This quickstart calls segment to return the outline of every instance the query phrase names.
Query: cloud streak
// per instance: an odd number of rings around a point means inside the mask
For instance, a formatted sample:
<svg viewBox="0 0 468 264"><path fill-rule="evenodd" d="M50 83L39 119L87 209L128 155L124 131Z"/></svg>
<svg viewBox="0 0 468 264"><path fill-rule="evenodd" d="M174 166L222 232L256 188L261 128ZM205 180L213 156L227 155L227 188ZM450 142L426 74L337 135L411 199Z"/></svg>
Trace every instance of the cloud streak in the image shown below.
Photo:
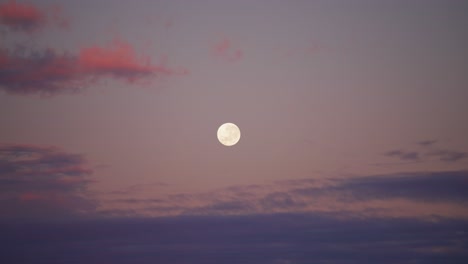
<svg viewBox="0 0 468 264"><path fill-rule="evenodd" d="M464 159L468 158L468 152L457 151L451 150L440 150L432 152L431 152L427 155L429 156L433 156L437 158L441 161L448 162L455 162Z"/></svg>
<svg viewBox="0 0 468 264"><path fill-rule="evenodd" d="M0 50L0 88L9 94L24 95L32 94L49 95L54 95L66 92L76 92L95 84L105 78L109 78L128 83L133 83L146 80L160 76L167 76L188 74L187 70L182 68L178 69L170 68L164 65L156 65L151 63L149 57L138 56L132 46L122 41L115 41L107 46L94 46L82 48L78 54L59 53L52 49L48 49L41 51L28 51L24 49L8 50Z"/></svg>
<svg viewBox="0 0 468 264"><path fill-rule="evenodd" d="M390 157L396 157L402 160L407 161L417 161L421 158L420 157L419 153L414 151L408 152L401 150L394 150L387 152L383 155Z"/></svg>
<svg viewBox="0 0 468 264"><path fill-rule="evenodd" d="M365 217L386 216L401 216L423 218L429 218L435 215L468 219L468 214L465 213L468 202L468 196L465 191L468 187L468 171L446 171L438 172L403 173L346 178L324 179L301 179L285 180L262 185L233 186L211 191L199 193L193 193L163 194L156 197L141 199L129 199L120 196L105 202L107 209L131 211L135 215L154 216L197 215L235 215L304 212L314 213L318 212L339 213L347 212L351 215L357 215Z"/></svg>
<svg viewBox="0 0 468 264"><path fill-rule="evenodd" d="M429 161L434 158L442 162L448 162L450 163L459 161L468 158L468 152L446 149L435 149L431 148L439 141L435 140L425 140L417 142L417 144L427 150L424 152L414 151L396 150L392 150L385 153L384 152L384 156L395 158L397 158L403 161L412 161L414 162L419 161L423 162L425 161Z"/></svg>
<svg viewBox="0 0 468 264"><path fill-rule="evenodd" d="M426 147L432 146L438 142L438 140L425 140L417 142L418 145Z"/></svg>
<svg viewBox="0 0 468 264"><path fill-rule="evenodd" d="M80 212L91 211L95 208L95 203L85 196L88 184L93 181L88 178L92 173L82 155L66 153L56 147L20 144L1 144L0 149L0 203L2 207L1 216L7 218L24 217L28 218L33 216L37 218L69 215Z"/></svg>
<svg viewBox="0 0 468 264"><path fill-rule="evenodd" d="M326 192L340 192L346 195L346 197L358 200L395 199L407 199L425 202L451 202L468 203L468 194L464 191L468 186L468 171L449 171L447 172L419 173L405 173L375 176L361 177L338 181L337 185L322 189L313 188L297 189L293 191L303 195L310 195L314 196Z"/></svg>

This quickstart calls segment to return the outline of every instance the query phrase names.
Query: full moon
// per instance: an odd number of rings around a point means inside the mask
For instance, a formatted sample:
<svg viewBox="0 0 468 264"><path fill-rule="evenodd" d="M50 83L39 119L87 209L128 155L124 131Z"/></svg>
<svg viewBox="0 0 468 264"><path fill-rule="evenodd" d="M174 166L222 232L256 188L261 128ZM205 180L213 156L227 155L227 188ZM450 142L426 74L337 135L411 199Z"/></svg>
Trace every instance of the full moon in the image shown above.
<svg viewBox="0 0 468 264"><path fill-rule="evenodd" d="M232 123L226 123L221 125L218 129L217 133L217 137L220 143L226 146L232 146L236 144L240 139L240 130L238 126Z"/></svg>

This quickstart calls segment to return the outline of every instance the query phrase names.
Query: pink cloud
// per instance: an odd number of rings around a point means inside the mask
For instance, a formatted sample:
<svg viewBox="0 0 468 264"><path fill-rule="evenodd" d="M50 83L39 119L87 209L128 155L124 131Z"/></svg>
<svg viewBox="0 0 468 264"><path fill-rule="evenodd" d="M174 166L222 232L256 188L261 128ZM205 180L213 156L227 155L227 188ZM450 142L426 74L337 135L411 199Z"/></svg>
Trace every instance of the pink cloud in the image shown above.
<svg viewBox="0 0 468 264"><path fill-rule="evenodd" d="M42 9L32 4L24 3L18 3L14 0L9 1L0 5L0 25L2 24L8 28L15 31L21 31L30 33L38 30L45 26L48 23L56 25L63 28L69 28L69 21L63 15L61 7L57 5L51 7L50 10Z"/></svg>
<svg viewBox="0 0 468 264"><path fill-rule="evenodd" d="M217 43L213 46L212 51L215 56L225 59L232 62L240 60L243 56L243 51L239 48L234 48L230 40L226 38L223 38Z"/></svg>
<svg viewBox="0 0 468 264"><path fill-rule="evenodd" d="M82 49L79 54L78 58L78 62L82 69L86 74L99 75L108 75L117 78L123 78L130 82L137 80L142 77L153 75L165 75L184 74L185 70L177 70L163 66L151 64L150 57L142 57L139 60L132 46L124 42L115 41L113 44L108 47L103 47L95 46Z"/></svg>
<svg viewBox="0 0 468 264"><path fill-rule="evenodd" d="M131 45L122 41L115 41L107 46L93 46L81 48L77 55L63 53L61 54L50 48L39 52L16 52L0 50L0 89L12 94L39 94L52 95L66 91L76 91L86 88L104 78L111 78L130 83L151 79L160 76L168 76L188 74L188 70L181 68L171 68L163 64L159 65L153 64L148 56L139 56Z"/></svg>
<svg viewBox="0 0 468 264"><path fill-rule="evenodd" d="M11 29L21 31L33 31L41 27L45 24L46 18L46 14L33 5L29 4L24 4L18 3L14 0L10 0L9 2L0 5L0 23L3 24Z"/></svg>
<svg viewBox="0 0 468 264"><path fill-rule="evenodd" d="M226 54L230 47L230 41L228 39L224 39L222 40L214 46L214 51L217 55L221 56L225 54Z"/></svg>
<svg viewBox="0 0 468 264"><path fill-rule="evenodd" d="M106 47L93 46L81 49L78 58L78 62L84 72L98 75L103 74L112 76L116 78L123 78L132 81L141 76L152 74L155 67L151 65L149 58L144 58L140 61L138 60L133 48L128 44L120 42L116 42L112 46Z"/></svg>

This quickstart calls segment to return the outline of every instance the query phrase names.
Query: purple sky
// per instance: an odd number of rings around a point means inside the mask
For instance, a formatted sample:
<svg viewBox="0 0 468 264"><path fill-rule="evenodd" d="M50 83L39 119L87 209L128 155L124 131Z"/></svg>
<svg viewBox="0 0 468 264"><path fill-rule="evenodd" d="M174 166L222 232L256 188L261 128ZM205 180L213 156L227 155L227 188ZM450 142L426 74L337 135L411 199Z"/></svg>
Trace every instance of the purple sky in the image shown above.
<svg viewBox="0 0 468 264"><path fill-rule="evenodd" d="M455 244L432 244L437 235L427 238L430 245L419 246L414 251L454 256L467 257L468 236L457 227L467 225L468 151L468 51L468 5L466 1L300 1L154 0L11 1L1 0L0 8L0 216L7 221L16 219L55 221L59 219L116 219L124 229L136 224L130 219L170 217L168 221L183 229L213 223L211 217L244 217L255 226L267 215L273 215L272 226L282 214L322 219L313 228L329 228L322 225L323 217L331 217L330 229L339 226L351 229L365 221L381 220L397 227L440 220L440 228L462 233ZM242 138L236 146L226 147L217 142L216 131L224 122L233 122L241 128ZM288 251L287 257L273 257L264 263L278 264L309 263ZM324 256L315 263L356 263ZM294 227L287 225L283 238L290 234L299 235ZM89 262L109 261L115 257L104 255ZM454 219L462 222L453 225L439 219ZM338 243L346 243L334 232L331 236ZM237 227L238 220L222 219ZM178 259L173 263L196 263ZM171 263L168 248L166 262ZM207 217L194 221L193 216Z"/></svg>

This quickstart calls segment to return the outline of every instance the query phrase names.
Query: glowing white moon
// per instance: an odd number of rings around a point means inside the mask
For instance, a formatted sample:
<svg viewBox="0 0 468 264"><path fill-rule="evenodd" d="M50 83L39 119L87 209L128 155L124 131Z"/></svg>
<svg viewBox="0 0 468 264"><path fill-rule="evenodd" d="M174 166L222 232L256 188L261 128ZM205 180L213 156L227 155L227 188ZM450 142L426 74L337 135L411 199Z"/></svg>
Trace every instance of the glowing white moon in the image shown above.
<svg viewBox="0 0 468 264"><path fill-rule="evenodd" d="M236 144L240 139L241 134L238 126L232 123L226 123L221 125L218 129L217 133L217 137L221 144L225 145L226 146L232 146Z"/></svg>

